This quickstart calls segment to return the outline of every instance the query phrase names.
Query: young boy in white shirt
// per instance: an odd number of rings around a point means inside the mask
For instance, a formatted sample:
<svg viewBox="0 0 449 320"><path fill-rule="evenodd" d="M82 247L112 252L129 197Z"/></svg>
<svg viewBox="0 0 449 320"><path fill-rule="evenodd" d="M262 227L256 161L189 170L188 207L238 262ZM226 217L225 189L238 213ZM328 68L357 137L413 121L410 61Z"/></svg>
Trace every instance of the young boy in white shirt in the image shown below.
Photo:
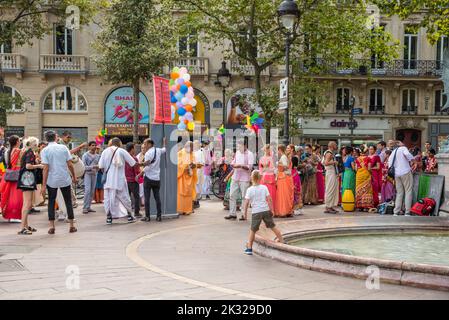
<svg viewBox="0 0 449 320"><path fill-rule="evenodd" d="M261 179L261 175L258 170L254 170L251 175L252 186L246 191L244 206L244 216L246 220L249 204L252 208L251 228L249 236L249 240L244 253L248 255L252 255L252 248L256 233L259 229L261 222L264 221L265 225L273 231L277 237L277 242L283 243L283 239L282 235L275 225L273 218L273 203L267 187L260 184Z"/></svg>

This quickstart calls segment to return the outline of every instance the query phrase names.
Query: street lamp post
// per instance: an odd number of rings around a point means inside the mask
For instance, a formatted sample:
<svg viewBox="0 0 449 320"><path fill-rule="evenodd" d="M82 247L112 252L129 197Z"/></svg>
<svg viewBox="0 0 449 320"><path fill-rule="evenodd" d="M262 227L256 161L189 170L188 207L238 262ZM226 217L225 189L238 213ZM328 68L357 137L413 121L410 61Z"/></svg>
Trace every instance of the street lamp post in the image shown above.
<svg viewBox="0 0 449 320"><path fill-rule="evenodd" d="M286 62L286 78L290 78L290 53L291 37L294 33L296 28L299 15L299 10L297 5L294 0L284 0L280 5L277 12L278 14L279 22L286 30L285 36L286 36L285 46ZM288 145L290 141L289 132L289 92L287 92L286 104L286 108L284 111L284 126L283 130L284 135L283 139L285 145Z"/></svg>
<svg viewBox="0 0 449 320"><path fill-rule="evenodd" d="M223 118L223 123L224 129L226 126L226 90L230 85L231 80L232 76L230 72L227 68L225 60L224 62L223 60L222 65L217 74L217 80L214 84L222 88L222 96ZM223 156L224 156L225 148L225 142L226 140L224 136L222 143Z"/></svg>
<svg viewBox="0 0 449 320"><path fill-rule="evenodd" d="M354 138L353 134L354 134L355 125L354 120L354 112L355 100L356 100L355 96L352 96L350 102L350 116L349 127L351 132L350 135L351 146L352 146Z"/></svg>

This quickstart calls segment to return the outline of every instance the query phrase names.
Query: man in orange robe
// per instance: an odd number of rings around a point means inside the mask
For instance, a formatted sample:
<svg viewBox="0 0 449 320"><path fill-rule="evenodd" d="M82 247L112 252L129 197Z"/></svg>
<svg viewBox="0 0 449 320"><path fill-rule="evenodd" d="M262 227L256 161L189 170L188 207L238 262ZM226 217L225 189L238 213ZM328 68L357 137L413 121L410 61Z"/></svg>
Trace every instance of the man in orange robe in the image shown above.
<svg viewBox="0 0 449 320"><path fill-rule="evenodd" d="M182 150L178 152L178 166L177 183L178 187L177 204L177 211L179 214L188 215L194 212L193 207L193 202L196 197L196 189L197 177L194 153L193 152L193 144L189 141Z"/></svg>

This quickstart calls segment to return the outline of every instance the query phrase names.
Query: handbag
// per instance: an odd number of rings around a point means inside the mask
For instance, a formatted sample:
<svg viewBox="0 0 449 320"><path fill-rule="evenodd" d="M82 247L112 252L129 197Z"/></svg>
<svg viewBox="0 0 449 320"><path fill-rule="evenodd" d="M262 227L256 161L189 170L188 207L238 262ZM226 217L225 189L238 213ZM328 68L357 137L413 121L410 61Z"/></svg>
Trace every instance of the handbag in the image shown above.
<svg viewBox="0 0 449 320"><path fill-rule="evenodd" d="M111 158L111 160L108 167L106 171L103 172L102 179L101 181L103 185L106 183L107 179L107 175L110 168L112 164L112 162L116 153L118 149L118 146L117 148L114 152Z"/></svg>
<svg viewBox="0 0 449 320"><path fill-rule="evenodd" d="M395 152L395 155L394 156L392 165L388 168L388 170L387 174L390 178L395 179L395 167L394 167L396 159L397 153L399 148L397 148Z"/></svg>
<svg viewBox="0 0 449 320"><path fill-rule="evenodd" d="M18 188L23 189L27 189L34 190L36 185L36 177L34 172L26 169L24 169L20 171L20 175L18 181Z"/></svg>
<svg viewBox="0 0 449 320"><path fill-rule="evenodd" d="M18 182L19 178L20 171L17 170L7 169L4 176L4 180L8 182Z"/></svg>

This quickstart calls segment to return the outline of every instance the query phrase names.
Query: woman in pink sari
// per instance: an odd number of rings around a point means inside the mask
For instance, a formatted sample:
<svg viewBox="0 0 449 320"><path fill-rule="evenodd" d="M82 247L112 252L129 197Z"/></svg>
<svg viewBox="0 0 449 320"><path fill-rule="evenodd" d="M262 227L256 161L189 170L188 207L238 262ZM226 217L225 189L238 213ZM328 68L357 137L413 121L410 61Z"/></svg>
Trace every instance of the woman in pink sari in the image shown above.
<svg viewBox="0 0 449 320"><path fill-rule="evenodd" d="M324 203L325 191L325 184L324 173L323 175L324 169L322 164L321 151L321 146L316 144L313 148L313 152L317 158L318 160L316 175L316 179L318 198L318 203Z"/></svg>
<svg viewBox="0 0 449 320"><path fill-rule="evenodd" d="M371 174L373 194L373 203L376 209L379 204L379 194L381 193L382 183L382 163L380 158L376 153L376 146L372 145L369 148L369 156L371 164Z"/></svg>
<svg viewBox="0 0 449 320"><path fill-rule="evenodd" d="M275 164L272 155L271 148L268 143L264 148L264 156L260 159L259 164L259 171L261 172L262 176L261 184L265 185L268 189L273 203L276 203L276 183L275 168Z"/></svg>
<svg viewBox="0 0 449 320"><path fill-rule="evenodd" d="M292 164L292 176L294 187L294 210L302 209L303 205L302 198L302 194L301 181L300 176L298 170L299 161L299 157L297 156L293 156L291 160Z"/></svg>
<svg viewBox="0 0 449 320"><path fill-rule="evenodd" d="M11 222L20 222L22 215L22 209L23 201L22 190L17 188L17 181L13 182L7 181L4 178L0 184L0 192L2 196L0 205L3 216L3 218L8 220ZM10 148L7 155L8 159L7 169L9 170L20 171L21 165L20 161L21 151L20 146L21 142L19 136L11 136L9 139L9 144Z"/></svg>

